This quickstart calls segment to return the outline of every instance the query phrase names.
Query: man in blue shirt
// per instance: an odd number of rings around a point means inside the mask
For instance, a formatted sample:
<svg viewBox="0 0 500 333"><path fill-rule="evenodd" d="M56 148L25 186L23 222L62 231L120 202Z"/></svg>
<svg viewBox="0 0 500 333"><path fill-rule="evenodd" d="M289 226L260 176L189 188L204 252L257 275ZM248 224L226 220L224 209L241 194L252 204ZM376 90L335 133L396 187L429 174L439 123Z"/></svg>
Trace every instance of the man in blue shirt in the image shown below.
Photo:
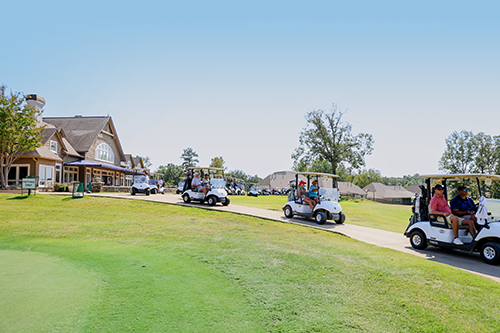
<svg viewBox="0 0 500 333"><path fill-rule="evenodd" d="M475 206L474 201L468 196L468 187L464 185L458 187L459 194L450 201L450 205L453 215L458 216L461 225L467 225L471 234L473 238L476 236L476 230L480 227L477 223L477 219L472 211Z"/></svg>

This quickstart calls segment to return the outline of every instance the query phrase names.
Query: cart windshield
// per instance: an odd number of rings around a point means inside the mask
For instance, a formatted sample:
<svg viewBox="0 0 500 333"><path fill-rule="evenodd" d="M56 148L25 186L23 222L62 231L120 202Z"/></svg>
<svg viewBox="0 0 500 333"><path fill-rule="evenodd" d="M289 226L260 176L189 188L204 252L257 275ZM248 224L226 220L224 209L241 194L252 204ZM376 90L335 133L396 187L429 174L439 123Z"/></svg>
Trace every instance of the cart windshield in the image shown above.
<svg viewBox="0 0 500 333"><path fill-rule="evenodd" d="M488 212L490 212L492 217L497 221L500 220L500 200L498 199L487 199L486 201L486 205Z"/></svg>
<svg viewBox="0 0 500 333"><path fill-rule="evenodd" d="M134 176L134 183L146 183L148 182L148 178L145 176Z"/></svg>
<svg viewBox="0 0 500 333"><path fill-rule="evenodd" d="M334 188L320 188L318 193L321 200L339 201L339 193L338 189Z"/></svg>
<svg viewBox="0 0 500 333"><path fill-rule="evenodd" d="M219 188L224 188L226 184L227 183L223 180L225 179L217 178L213 178L209 180L212 187Z"/></svg>

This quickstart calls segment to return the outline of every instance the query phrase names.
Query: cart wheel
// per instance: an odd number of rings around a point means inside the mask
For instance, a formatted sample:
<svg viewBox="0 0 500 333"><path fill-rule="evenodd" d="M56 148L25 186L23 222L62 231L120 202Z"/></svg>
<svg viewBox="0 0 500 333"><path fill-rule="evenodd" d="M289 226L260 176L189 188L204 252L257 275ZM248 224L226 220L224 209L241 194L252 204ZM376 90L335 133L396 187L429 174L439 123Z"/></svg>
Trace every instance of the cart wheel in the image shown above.
<svg viewBox="0 0 500 333"><path fill-rule="evenodd" d="M227 196L226 199L223 203L223 206L228 206L230 204L230 200Z"/></svg>
<svg viewBox="0 0 500 333"><path fill-rule="evenodd" d="M191 200L190 199L189 194L185 194L182 196L184 203L190 203Z"/></svg>
<svg viewBox="0 0 500 333"><path fill-rule="evenodd" d="M422 232L417 230L412 233L410 237L410 242L413 248L422 250L426 248L427 248L427 241L426 237Z"/></svg>
<svg viewBox="0 0 500 333"><path fill-rule="evenodd" d="M339 217L340 218L334 221L338 224L343 224L345 221L346 217L344 213L342 212L340 212Z"/></svg>
<svg viewBox="0 0 500 333"><path fill-rule="evenodd" d="M316 222L321 225L326 223L327 217L325 213L326 212L320 211L316 213L314 217Z"/></svg>
<svg viewBox="0 0 500 333"><path fill-rule="evenodd" d="M211 206L215 206L217 202L217 200L214 196L210 196L207 200L208 204Z"/></svg>
<svg viewBox="0 0 500 333"><path fill-rule="evenodd" d="M483 261L489 264L494 265L498 265L500 262L500 244L499 244L495 242L486 242L481 248L480 254Z"/></svg>
<svg viewBox="0 0 500 333"><path fill-rule="evenodd" d="M284 213L285 217L289 218L293 218L294 214L293 215L293 211L290 206L286 206L284 210Z"/></svg>

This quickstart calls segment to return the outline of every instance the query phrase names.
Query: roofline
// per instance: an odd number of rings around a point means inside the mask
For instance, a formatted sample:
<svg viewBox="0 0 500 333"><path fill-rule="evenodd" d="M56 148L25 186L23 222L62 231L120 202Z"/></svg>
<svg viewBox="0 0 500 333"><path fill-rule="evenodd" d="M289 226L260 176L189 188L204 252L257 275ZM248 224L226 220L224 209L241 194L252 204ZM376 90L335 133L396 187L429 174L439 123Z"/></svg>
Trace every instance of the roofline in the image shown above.
<svg viewBox="0 0 500 333"><path fill-rule="evenodd" d="M432 174L428 175L422 175L418 176L421 178L430 179L435 179L456 180L462 180L477 179L482 180L489 179L497 181L500 181L500 176L498 175L482 174Z"/></svg>

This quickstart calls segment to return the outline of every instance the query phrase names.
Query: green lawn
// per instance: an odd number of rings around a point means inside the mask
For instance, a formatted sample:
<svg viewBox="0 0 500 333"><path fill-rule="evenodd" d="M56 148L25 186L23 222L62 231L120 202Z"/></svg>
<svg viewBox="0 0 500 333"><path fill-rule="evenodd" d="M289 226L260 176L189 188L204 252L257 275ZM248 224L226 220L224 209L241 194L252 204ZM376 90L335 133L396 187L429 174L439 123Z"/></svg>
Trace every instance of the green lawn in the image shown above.
<svg viewBox="0 0 500 333"><path fill-rule="evenodd" d="M0 193L0 332L500 332L500 285L494 281L444 265L399 252L362 243L334 233L228 213L156 203L91 197L79 199L39 194L25 199Z"/></svg>
<svg viewBox="0 0 500 333"><path fill-rule="evenodd" d="M411 215L411 206L405 205L396 205L380 203L369 200L346 197L341 199L341 204L346 217L346 223L353 224L380 229L390 231L399 232L403 233L407 226ZM257 197L239 196L230 196L231 204L278 211L282 211L283 206L287 200L287 196L261 196Z"/></svg>

